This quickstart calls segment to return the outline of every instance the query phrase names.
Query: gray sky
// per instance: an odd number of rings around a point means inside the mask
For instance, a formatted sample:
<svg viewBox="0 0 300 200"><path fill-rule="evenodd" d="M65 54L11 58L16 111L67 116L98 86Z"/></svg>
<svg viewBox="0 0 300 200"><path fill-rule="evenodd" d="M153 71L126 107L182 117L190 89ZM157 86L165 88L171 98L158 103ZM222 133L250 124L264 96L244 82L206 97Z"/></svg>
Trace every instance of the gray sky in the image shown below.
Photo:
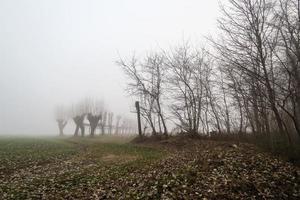
<svg viewBox="0 0 300 200"><path fill-rule="evenodd" d="M58 104L69 105L85 97L103 98L111 110L122 115L130 115L130 108L132 101L124 91L126 80L120 69L115 63L118 58L118 51L122 57L128 57L135 52L139 55L146 51L153 50L159 47L164 48L180 43L184 38L201 43L204 35L211 34L215 31L218 12L218 0L105 0L0 0L0 134L38 134L42 135L51 134L57 134L57 128L54 119L54 107Z"/></svg>

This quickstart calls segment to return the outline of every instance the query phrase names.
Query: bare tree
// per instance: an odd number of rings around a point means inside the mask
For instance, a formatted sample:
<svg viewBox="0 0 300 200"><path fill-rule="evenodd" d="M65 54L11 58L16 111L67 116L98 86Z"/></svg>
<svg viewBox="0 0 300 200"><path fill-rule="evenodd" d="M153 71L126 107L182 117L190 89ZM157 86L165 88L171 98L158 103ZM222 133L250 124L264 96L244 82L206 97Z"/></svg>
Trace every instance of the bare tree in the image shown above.
<svg viewBox="0 0 300 200"><path fill-rule="evenodd" d="M281 101L279 105L288 115L292 120L294 124L295 129L300 137L300 69L299 71L300 61L300 5L299 0L280 0L278 6L273 10L276 14L276 20L273 21L273 25L279 33L278 47L275 53L277 59L279 64L280 70L277 72L281 74L280 86L279 89L282 95Z"/></svg>
<svg viewBox="0 0 300 200"><path fill-rule="evenodd" d="M129 94L134 95L138 98L140 98L140 102L141 114L144 119L149 123L152 129L154 136L157 132L155 124L155 114L160 125L161 122L164 136L168 134L165 114L163 110L163 104L162 102L164 78L165 74L164 65L164 56L160 53L155 53L147 56L144 61L140 62L134 57L129 61L127 62L121 59L117 62L122 68L130 80L127 90Z"/></svg>
<svg viewBox="0 0 300 200"><path fill-rule="evenodd" d="M134 130L136 130L135 126L136 128L136 123L132 120L129 118L125 118L127 117L123 118L120 128L121 129L120 132L122 135L129 135L135 133L136 131Z"/></svg>
<svg viewBox="0 0 300 200"><path fill-rule="evenodd" d="M108 118L107 116L108 120L107 118L108 130L108 134L112 134L113 127L113 123L114 113L112 112L108 112Z"/></svg>
<svg viewBox="0 0 300 200"><path fill-rule="evenodd" d="M89 122L90 126L90 135L92 138L95 134L95 131L100 122L103 118L104 104L104 102L100 100L88 98L88 99L85 100L85 102L87 109L87 118Z"/></svg>
<svg viewBox="0 0 300 200"><path fill-rule="evenodd" d="M252 103L253 117L248 119L254 119L255 128L255 132L266 132L270 133L269 118L274 116L279 132L283 134L286 132L280 109L277 103L279 98L277 91L278 86L276 73L274 62L274 53L277 45L278 33L271 24L275 14L272 11L274 7L274 2L267 0L229 0L229 7L223 7L223 11L224 17L219 20L219 27L223 34L219 42L214 44L219 54L218 58L221 64L234 70L225 70L228 72L227 77L234 78L233 74L237 74L244 78L243 83L249 86L244 90L235 90L235 92L248 92L241 95ZM272 115L270 116L269 110L272 111Z"/></svg>
<svg viewBox="0 0 300 200"><path fill-rule="evenodd" d="M64 135L64 132L63 131L66 125L67 125L68 119L67 111L65 107L63 106L57 106L55 112L56 121L58 125L59 131L59 135L62 136Z"/></svg>
<svg viewBox="0 0 300 200"><path fill-rule="evenodd" d="M100 126L101 130L101 134L104 135L105 134L105 130L107 122L108 113L105 111L103 111L102 114L102 118L101 118L99 126Z"/></svg>
<svg viewBox="0 0 300 200"><path fill-rule="evenodd" d="M218 20L220 35L217 39L211 39L213 50L208 51L204 49L192 48L189 43L164 51L158 51L147 56L142 60L134 58L126 62L120 58L118 62L130 80L128 87L129 94L136 96L141 104L141 114L145 128L151 129L151 134L167 133L166 121L173 122L175 126L174 130L191 134L205 134L216 133L241 136L248 136L250 132L253 138L268 138L272 145L276 139L292 144L300 135L300 0L229 0L221 8L223 16Z"/></svg>
<svg viewBox="0 0 300 200"><path fill-rule="evenodd" d="M117 115L116 118L115 132L116 135L119 134L120 126L120 122L122 117L119 115Z"/></svg>
<svg viewBox="0 0 300 200"><path fill-rule="evenodd" d="M213 95L211 91L211 86L210 81L212 67L210 57L207 51L203 49L197 50L190 47L188 43L176 48L170 53L165 52L166 58L165 66L167 66L168 74L169 93L171 98L171 104L170 108L172 113L178 121L177 125L185 132L193 134L198 134L201 123L204 127L204 113L207 108L206 104L210 103L211 108L215 108L213 104ZM219 119L217 116L217 122Z"/></svg>
<svg viewBox="0 0 300 200"><path fill-rule="evenodd" d="M80 102L75 105L73 105L71 110L72 114L72 117L74 122L76 126L74 134L74 136L78 136L79 134L79 129L81 133L82 138L85 134L85 127L84 123L85 117L88 112L88 105L86 101L86 100Z"/></svg>

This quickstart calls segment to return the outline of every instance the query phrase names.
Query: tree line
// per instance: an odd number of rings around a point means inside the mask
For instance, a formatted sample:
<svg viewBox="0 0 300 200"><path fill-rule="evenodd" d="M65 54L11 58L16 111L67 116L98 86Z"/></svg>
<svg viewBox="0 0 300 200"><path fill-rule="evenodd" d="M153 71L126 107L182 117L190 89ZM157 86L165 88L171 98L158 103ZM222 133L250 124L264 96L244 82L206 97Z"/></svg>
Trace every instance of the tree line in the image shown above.
<svg viewBox="0 0 300 200"><path fill-rule="evenodd" d="M148 54L141 58L134 56L129 59L120 58L117 62L124 71L128 78L127 92L139 99L141 106L141 115L143 119L145 129L150 128L150 133L154 135L167 135L174 132L197 135L225 135L263 137L273 141L278 138L291 144L299 141L300 131L300 5L299 0L229 0L221 6L222 16L218 20L218 37L207 37L208 48L196 47L189 42L167 49L162 49Z"/></svg>
<svg viewBox="0 0 300 200"><path fill-rule="evenodd" d="M64 106L57 106L55 112L55 116L59 131L59 135L62 136L64 135L64 129L70 119L74 122L75 126L74 136L85 136L86 128L87 126L89 129L89 135L93 137L96 133L97 128L101 135L108 134L121 134L123 135L128 134L132 134L136 133L136 128L135 121L127 118L120 115L114 116L116 115L105 107L104 101L90 98L86 98L76 104L73 105L68 108Z"/></svg>

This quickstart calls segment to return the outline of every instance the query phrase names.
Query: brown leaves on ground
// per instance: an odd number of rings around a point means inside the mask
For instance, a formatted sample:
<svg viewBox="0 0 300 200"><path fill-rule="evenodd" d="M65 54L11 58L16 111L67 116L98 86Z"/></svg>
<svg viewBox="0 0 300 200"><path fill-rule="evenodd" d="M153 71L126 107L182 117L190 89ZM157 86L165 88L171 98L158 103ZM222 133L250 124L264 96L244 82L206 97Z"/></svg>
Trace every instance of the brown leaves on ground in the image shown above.
<svg viewBox="0 0 300 200"><path fill-rule="evenodd" d="M170 139L165 141L135 145L131 144L113 145L93 144L77 154L63 161L50 163L17 170L12 174L1 176L0 195L3 199L24 199L28 198L39 199L204 199L300 199L300 172L298 168L280 159L275 158L268 154L262 152L252 145L246 144L233 145L229 143L187 139L183 140Z"/></svg>

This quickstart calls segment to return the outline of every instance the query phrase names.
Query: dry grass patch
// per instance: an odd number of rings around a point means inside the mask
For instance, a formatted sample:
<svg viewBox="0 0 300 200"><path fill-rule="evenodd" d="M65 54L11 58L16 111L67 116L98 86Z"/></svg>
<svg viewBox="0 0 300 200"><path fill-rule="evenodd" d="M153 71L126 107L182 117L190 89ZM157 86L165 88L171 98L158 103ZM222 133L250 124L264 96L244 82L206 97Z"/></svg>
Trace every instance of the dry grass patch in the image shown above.
<svg viewBox="0 0 300 200"><path fill-rule="evenodd" d="M120 162L125 163L137 160L138 158L137 156L131 155L121 155L111 154L107 154L103 156L102 156L101 160L105 162L113 163L114 162Z"/></svg>

